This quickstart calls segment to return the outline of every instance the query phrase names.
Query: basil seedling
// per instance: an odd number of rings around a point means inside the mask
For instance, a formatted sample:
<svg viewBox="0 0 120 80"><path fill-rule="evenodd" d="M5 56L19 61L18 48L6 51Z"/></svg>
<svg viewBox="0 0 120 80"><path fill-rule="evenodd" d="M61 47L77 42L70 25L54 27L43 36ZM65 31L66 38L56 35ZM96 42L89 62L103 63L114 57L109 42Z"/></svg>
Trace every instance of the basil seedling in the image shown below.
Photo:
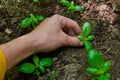
<svg viewBox="0 0 120 80"><path fill-rule="evenodd" d="M92 26L89 22L85 22L82 27L82 36L77 36L78 39L84 43L86 51L89 52L92 48L92 43L89 41L92 41L94 39L94 35L91 35L92 27Z"/></svg>
<svg viewBox="0 0 120 80"><path fill-rule="evenodd" d="M92 80L110 80L110 74L106 72L110 70L111 63L109 62L111 61L105 61L102 56L100 52L96 50L92 49L92 45L91 41L94 39L94 35L91 35L92 27L92 26L89 22L85 22L82 27L82 36L77 36L78 39L84 43L86 51L88 52L87 58L89 66L86 70L87 72L91 74L95 75L97 76L91 79Z"/></svg>
<svg viewBox="0 0 120 80"><path fill-rule="evenodd" d="M78 11L83 11L85 9L81 6L75 5L73 1L69 2L68 0L62 0L59 2L63 5L67 6L67 13L72 13Z"/></svg>
<svg viewBox="0 0 120 80"><path fill-rule="evenodd" d="M38 56L34 55L33 58L33 63L28 63L28 62L21 64L18 68L19 71L23 73L35 73L38 77L42 71L43 74L45 71L45 67L49 67L53 64L53 60L50 58L44 58L40 60Z"/></svg>
<svg viewBox="0 0 120 80"><path fill-rule="evenodd" d="M36 26L40 24L39 23L45 19L43 16L36 16L36 17L32 14L29 15L31 16L26 18L21 22L20 26L21 24L21 28L26 28L30 27L31 24L33 28L34 28L38 27Z"/></svg>
<svg viewBox="0 0 120 80"><path fill-rule="evenodd" d="M97 78L97 80L109 80L110 76L110 74L109 73L105 73L109 70L110 70L110 65L111 65L110 61L105 61L102 56L101 53L96 50L93 49L89 51L87 59L88 59L88 64L89 62L90 67L87 68L87 72L91 74L99 76ZM108 74L109 74L109 75L108 76ZM96 79L95 78L95 80L96 80Z"/></svg>
<svg viewBox="0 0 120 80"><path fill-rule="evenodd" d="M33 0L33 2L37 3L41 0Z"/></svg>

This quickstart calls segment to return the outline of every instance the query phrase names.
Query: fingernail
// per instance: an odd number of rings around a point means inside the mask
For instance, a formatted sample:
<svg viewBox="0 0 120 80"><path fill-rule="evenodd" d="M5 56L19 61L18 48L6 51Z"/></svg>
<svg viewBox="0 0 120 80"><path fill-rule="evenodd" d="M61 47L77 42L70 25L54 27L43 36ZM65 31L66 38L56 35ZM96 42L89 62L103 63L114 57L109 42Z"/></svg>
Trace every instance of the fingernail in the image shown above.
<svg viewBox="0 0 120 80"><path fill-rule="evenodd" d="M80 46L83 46L84 45L83 42L80 42Z"/></svg>

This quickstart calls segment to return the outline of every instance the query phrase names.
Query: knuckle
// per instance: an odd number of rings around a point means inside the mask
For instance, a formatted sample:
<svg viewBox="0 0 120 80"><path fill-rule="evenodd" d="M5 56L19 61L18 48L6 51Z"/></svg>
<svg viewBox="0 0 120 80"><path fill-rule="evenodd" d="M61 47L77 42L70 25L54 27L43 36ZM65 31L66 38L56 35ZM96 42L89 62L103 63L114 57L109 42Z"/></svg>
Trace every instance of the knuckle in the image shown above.
<svg viewBox="0 0 120 80"><path fill-rule="evenodd" d="M61 16L58 14L54 14L53 17L57 17L57 18Z"/></svg>
<svg viewBox="0 0 120 80"><path fill-rule="evenodd" d="M73 23L77 24L77 22L73 20Z"/></svg>
<svg viewBox="0 0 120 80"><path fill-rule="evenodd" d="M64 26L66 23L66 21L64 16L60 16L59 19L62 26Z"/></svg>

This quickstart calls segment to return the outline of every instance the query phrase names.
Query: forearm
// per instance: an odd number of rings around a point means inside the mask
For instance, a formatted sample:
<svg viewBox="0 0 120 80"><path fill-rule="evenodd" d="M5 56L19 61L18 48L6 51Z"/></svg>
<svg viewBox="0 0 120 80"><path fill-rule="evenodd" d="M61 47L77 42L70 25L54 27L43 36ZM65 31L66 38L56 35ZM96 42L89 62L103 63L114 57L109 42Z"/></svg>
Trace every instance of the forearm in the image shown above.
<svg viewBox="0 0 120 80"><path fill-rule="evenodd" d="M33 47L35 46L30 44L33 43L32 40L29 39L32 39L25 35L23 36L18 38L11 41L0 46L0 50L1 48L4 52L6 57L7 65L7 70L11 68L11 67L15 65L19 62L28 57L34 53L34 51L32 47Z"/></svg>
<svg viewBox="0 0 120 80"><path fill-rule="evenodd" d="M48 18L42 22L39 26L30 33L28 34L11 41L7 43L0 46L0 50L1 48L4 52L6 57L7 63L7 69L9 69L13 66L17 64L19 62L28 57L34 53L39 52L37 51L43 52L47 52L52 51L62 46L79 46L81 45L79 40L75 37L74 36L81 34L81 30L78 24L74 21L68 18L67 18L59 15L55 15L53 16L49 18Z"/></svg>

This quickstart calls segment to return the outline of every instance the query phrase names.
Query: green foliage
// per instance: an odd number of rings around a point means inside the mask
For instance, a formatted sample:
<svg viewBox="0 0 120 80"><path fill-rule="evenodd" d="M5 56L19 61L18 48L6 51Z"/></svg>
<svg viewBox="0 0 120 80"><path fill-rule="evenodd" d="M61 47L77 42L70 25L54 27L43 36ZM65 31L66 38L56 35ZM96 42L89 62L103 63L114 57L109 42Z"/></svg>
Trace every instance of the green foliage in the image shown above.
<svg viewBox="0 0 120 80"><path fill-rule="evenodd" d="M111 64L110 61L105 61L102 56L101 53L96 50L90 50L88 54L88 62L90 66L90 67L87 68L87 72L91 74L96 75L98 76L97 80L110 80L109 77L110 79L110 74L109 76L107 72L107 75L106 73L110 68Z"/></svg>
<svg viewBox="0 0 120 80"><path fill-rule="evenodd" d="M92 41L94 39L94 35L91 35L92 27L92 26L89 22L85 22L82 27L82 36L77 36L78 39L84 43L85 49L87 52L88 53L87 58L89 66L86 70L89 74L95 75L95 77L90 80L110 80L110 74L109 73L105 73L110 70L111 63L109 62L111 61L105 61L102 56L100 52L96 50L92 49L92 43L89 41Z"/></svg>
<svg viewBox="0 0 120 80"><path fill-rule="evenodd" d="M88 22L85 22L82 27L82 33L84 37L88 37L91 33L92 29L92 25Z"/></svg>
<svg viewBox="0 0 120 80"><path fill-rule="evenodd" d="M33 0L33 2L37 3L41 1L39 0Z"/></svg>
<svg viewBox="0 0 120 80"><path fill-rule="evenodd" d="M60 3L63 5L67 6L67 13L72 13L76 11L83 11L85 9L81 6L75 5L73 1L69 2L68 0L60 0Z"/></svg>
<svg viewBox="0 0 120 80"><path fill-rule="evenodd" d="M32 14L29 15L31 16L26 18L21 22L20 26L21 24L21 28L26 28L30 27L31 24L33 28L36 28L39 23L45 19L43 16L36 16L36 17Z"/></svg>
<svg viewBox="0 0 120 80"><path fill-rule="evenodd" d="M34 64L30 63L24 63L19 66L19 71L23 73L33 73L35 71L35 67Z"/></svg>
<svg viewBox="0 0 120 80"><path fill-rule="evenodd" d="M100 75L101 73L98 69L89 67L85 70L90 74L96 75Z"/></svg>
<svg viewBox="0 0 120 80"><path fill-rule="evenodd" d="M104 61L102 55L100 54L101 53L96 50L90 50L87 57L88 58L88 62L90 66L90 67L100 69Z"/></svg>
<svg viewBox="0 0 120 80"><path fill-rule="evenodd" d="M84 41L85 48L88 53L92 48L92 43L88 41Z"/></svg>
<svg viewBox="0 0 120 80"><path fill-rule="evenodd" d="M21 64L18 68L19 71L23 73L35 73L38 77L40 74L40 72L44 73L45 71L45 67L49 67L53 64L53 60L50 58L44 58L40 60L38 56L34 55L33 58L33 63L28 63L28 62Z"/></svg>
<svg viewBox="0 0 120 80"><path fill-rule="evenodd" d="M110 80L110 74L106 73L106 74L99 76L97 80Z"/></svg>
<svg viewBox="0 0 120 80"><path fill-rule="evenodd" d="M53 60L50 58L44 58L40 60L40 65L46 67L50 67L52 64Z"/></svg>
<svg viewBox="0 0 120 80"><path fill-rule="evenodd" d="M86 51L89 52L89 50L93 49L92 48L92 43L89 41L92 41L94 39L94 35L91 35L92 27L92 26L89 22L85 22L82 26L82 36L77 36L78 39L84 43Z"/></svg>

